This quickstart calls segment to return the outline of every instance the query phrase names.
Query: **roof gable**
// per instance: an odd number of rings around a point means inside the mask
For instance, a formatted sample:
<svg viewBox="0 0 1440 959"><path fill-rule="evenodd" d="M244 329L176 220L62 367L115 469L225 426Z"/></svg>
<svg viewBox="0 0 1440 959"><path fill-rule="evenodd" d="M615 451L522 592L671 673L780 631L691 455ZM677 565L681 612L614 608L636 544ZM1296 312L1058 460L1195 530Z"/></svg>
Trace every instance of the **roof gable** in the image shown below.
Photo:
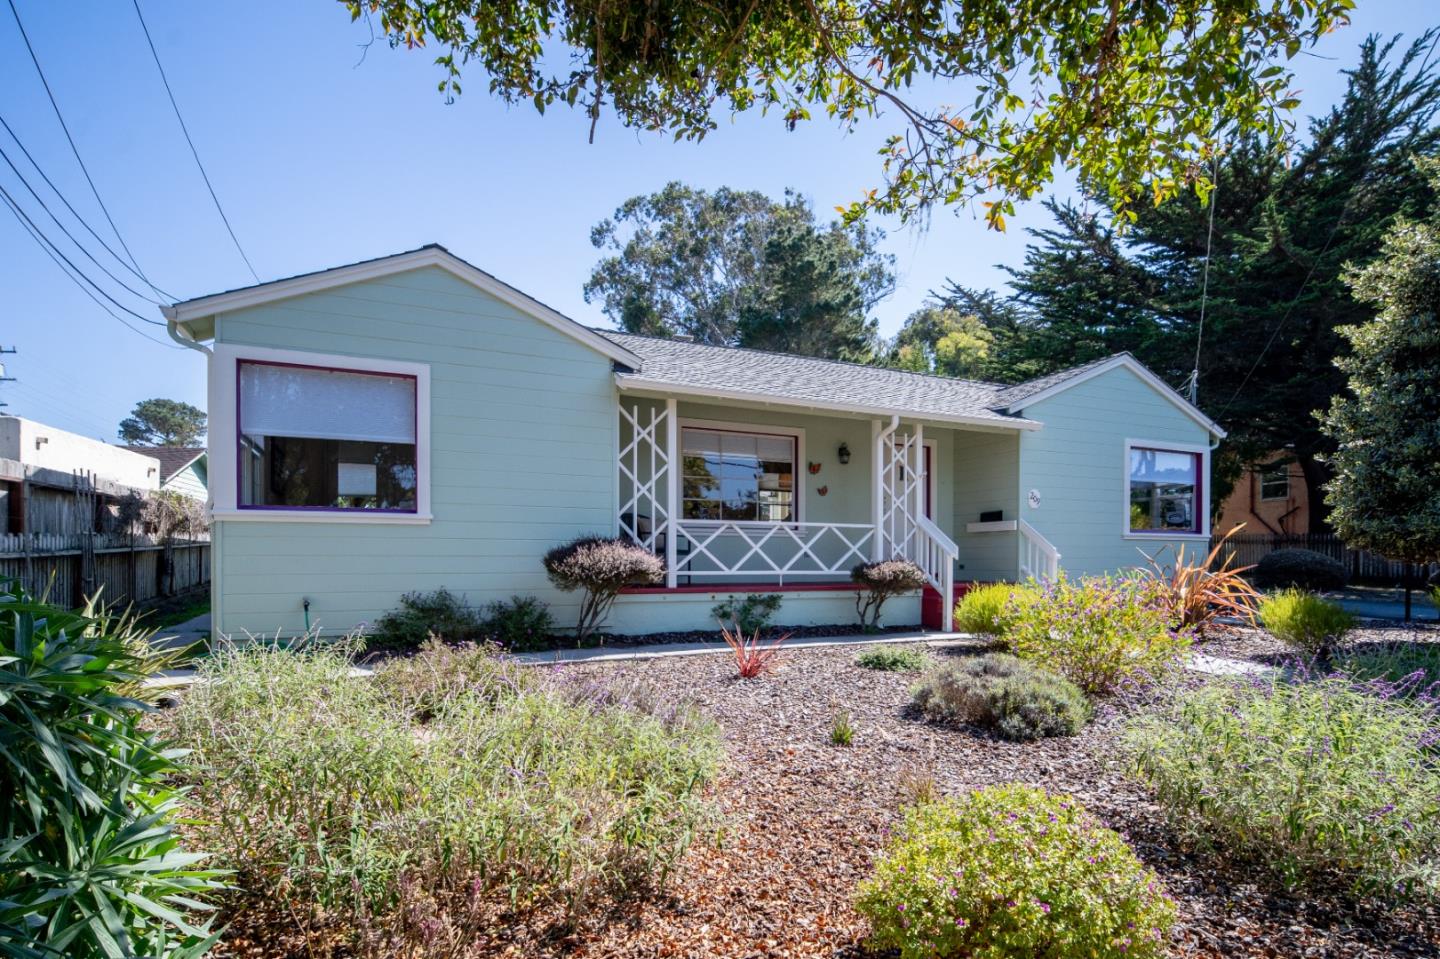
<svg viewBox="0 0 1440 959"><path fill-rule="evenodd" d="M639 366L639 358L624 348L453 254L438 244L432 244L415 250L196 298L160 308L171 326L185 326L212 319L216 314L250 307L432 266L440 268L501 301L579 341L616 362Z"/></svg>
<svg viewBox="0 0 1440 959"><path fill-rule="evenodd" d="M202 447L150 447L138 445L128 445L123 448L155 459L160 462L160 479L162 483L167 482L174 476L198 460L206 456L206 449Z"/></svg>
<svg viewBox="0 0 1440 959"><path fill-rule="evenodd" d="M1052 398L1082 383L1119 368L1127 369L1162 397L1177 407L1181 412L1219 438L1225 438L1226 431L1173 389L1128 352L1123 352L1003 389L998 399L1008 413L1018 413L1038 403Z"/></svg>

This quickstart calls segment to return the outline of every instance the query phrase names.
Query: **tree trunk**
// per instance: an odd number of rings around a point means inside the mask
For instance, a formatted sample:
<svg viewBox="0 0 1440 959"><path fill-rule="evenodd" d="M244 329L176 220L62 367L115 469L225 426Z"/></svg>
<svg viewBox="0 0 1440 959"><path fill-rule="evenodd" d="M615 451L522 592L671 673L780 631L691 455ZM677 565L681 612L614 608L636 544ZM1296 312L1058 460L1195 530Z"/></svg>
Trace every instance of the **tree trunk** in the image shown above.
<svg viewBox="0 0 1440 959"><path fill-rule="evenodd" d="M1330 471L1310 453L1297 455L1297 461L1301 468L1305 483L1308 507L1308 525L1307 532L1315 534L1332 532L1328 523L1328 510L1324 503L1324 487L1330 478Z"/></svg>

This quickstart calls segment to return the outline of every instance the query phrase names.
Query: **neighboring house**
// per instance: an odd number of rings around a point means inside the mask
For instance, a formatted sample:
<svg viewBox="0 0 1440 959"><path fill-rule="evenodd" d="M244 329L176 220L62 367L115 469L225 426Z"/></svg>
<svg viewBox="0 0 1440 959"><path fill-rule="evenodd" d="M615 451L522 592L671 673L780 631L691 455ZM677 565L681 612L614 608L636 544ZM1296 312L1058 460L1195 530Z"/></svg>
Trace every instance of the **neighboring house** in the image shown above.
<svg viewBox="0 0 1440 959"><path fill-rule="evenodd" d="M1310 511L1307 487L1301 465L1291 456L1277 452L1264 463L1246 468L1230 494L1223 503L1215 525L1217 533L1229 531L1241 523L1245 524L1244 535L1294 535L1307 533L1310 528Z"/></svg>
<svg viewBox="0 0 1440 959"><path fill-rule="evenodd" d="M103 531L106 509L134 491L147 492L160 488L160 464L155 458L19 417L0 415L0 534L29 534L60 535Z"/></svg>
<svg viewBox="0 0 1440 959"><path fill-rule="evenodd" d="M308 619L331 633L372 621L410 591L447 587L479 602L533 593L551 605L559 622L573 621L578 598L552 589L540 563L545 551L580 534L626 535L666 557L667 582L622 595L607 627L623 634L713 627L711 605L728 594L755 590L784 594L779 623L853 623L855 596L847 572L860 561L901 556L916 560L932 583L926 619L947 627L955 582L1106 572L1139 564L1141 553L1208 539L1208 458L1223 431L1126 353L1016 387L964 381L835 362L588 329L436 246L179 303L164 310L175 338L208 353L215 624L220 631L300 631ZM913 595L886 606L888 622L918 623L922 598Z"/></svg>
<svg viewBox="0 0 1440 959"><path fill-rule="evenodd" d="M167 492L174 492L203 501L208 498L208 460L206 450L201 447L149 447L132 445L125 448L137 453L155 458L160 463L159 490Z"/></svg>

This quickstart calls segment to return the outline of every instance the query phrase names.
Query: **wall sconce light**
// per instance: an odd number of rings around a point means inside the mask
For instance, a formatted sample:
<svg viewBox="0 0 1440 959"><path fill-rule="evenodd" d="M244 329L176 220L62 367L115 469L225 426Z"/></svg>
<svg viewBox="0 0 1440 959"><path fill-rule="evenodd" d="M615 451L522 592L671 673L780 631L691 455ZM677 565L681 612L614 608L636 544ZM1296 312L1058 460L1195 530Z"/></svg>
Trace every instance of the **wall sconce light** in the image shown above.
<svg viewBox="0 0 1440 959"><path fill-rule="evenodd" d="M851 453L847 443L842 442L837 452L837 458L841 464L848 464L851 457Z"/></svg>

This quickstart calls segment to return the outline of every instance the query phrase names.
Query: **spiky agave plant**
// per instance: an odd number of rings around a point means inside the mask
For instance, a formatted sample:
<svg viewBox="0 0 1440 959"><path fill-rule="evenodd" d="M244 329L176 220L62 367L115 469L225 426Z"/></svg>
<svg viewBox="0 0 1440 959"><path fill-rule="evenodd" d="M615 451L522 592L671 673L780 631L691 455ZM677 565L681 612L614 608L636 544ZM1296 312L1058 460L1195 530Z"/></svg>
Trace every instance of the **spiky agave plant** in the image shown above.
<svg viewBox="0 0 1440 959"><path fill-rule="evenodd" d="M111 616L94 604L77 613L31 600L14 582L0 582L0 778L8 786L0 800L0 955L28 957L100 957L137 955L184 959L203 955L218 937L207 922L191 918L209 910L197 897L219 887L219 873L198 867L201 856L181 851L171 823L182 793L170 785L180 756L140 728L146 705L134 697L147 673L161 667L167 657L152 654L129 614Z"/></svg>

